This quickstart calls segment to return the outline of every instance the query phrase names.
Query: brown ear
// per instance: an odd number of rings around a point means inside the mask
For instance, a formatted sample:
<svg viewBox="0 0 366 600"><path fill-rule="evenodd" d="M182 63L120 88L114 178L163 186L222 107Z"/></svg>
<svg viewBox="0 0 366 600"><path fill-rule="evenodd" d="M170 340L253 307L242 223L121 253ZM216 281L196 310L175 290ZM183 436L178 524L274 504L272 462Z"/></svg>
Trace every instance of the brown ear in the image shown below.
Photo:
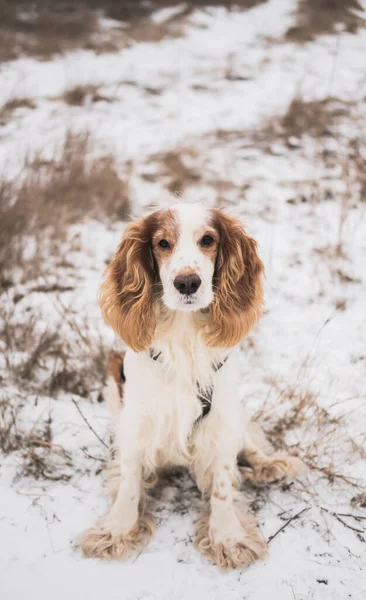
<svg viewBox="0 0 366 600"><path fill-rule="evenodd" d="M208 327L208 342L210 346L231 347L235 345L249 332L260 316L263 300L263 292L262 279L264 267L257 253L257 244L254 239L247 235L240 222L216 209L213 209L214 223L220 235L220 241L213 282L215 291L215 297L210 309L210 319Z"/></svg>
<svg viewBox="0 0 366 600"><path fill-rule="evenodd" d="M150 228L149 217L131 224L127 227L113 259L106 269L105 277L100 289L100 305L105 322L112 327L118 336L135 351L145 350L151 342L155 326L153 303L153 289L158 280L150 245Z"/></svg>

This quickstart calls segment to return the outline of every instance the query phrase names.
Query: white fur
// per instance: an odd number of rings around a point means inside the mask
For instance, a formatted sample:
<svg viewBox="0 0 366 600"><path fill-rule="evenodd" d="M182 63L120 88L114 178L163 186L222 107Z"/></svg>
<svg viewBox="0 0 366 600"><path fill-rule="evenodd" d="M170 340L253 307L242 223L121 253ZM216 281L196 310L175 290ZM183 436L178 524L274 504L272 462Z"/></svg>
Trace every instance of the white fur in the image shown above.
<svg viewBox="0 0 366 600"><path fill-rule="evenodd" d="M157 336L153 348L162 353L157 361L152 360L148 352L137 353L129 349L126 353L124 368L126 379L124 394L124 403L117 426L117 441L120 453L121 467L121 477L117 500L108 517L108 523L114 522L119 532L127 533L136 521L140 496L136 491L141 484L142 467L146 477L160 467L171 465L188 466L196 477L199 488L204 492L214 491L220 485L221 495L226 497L226 502L213 499L212 512L222 523L219 534L221 539L226 520L231 532L234 516L233 509L232 486L237 455L245 444L245 420L238 392L238 373L236 352L232 351L227 361L217 372L213 371L212 364L227 356L228 352L209 349L202 341L194 326L192 313L183 312L174 314L169 330ZM201 414L202 408L197 395L197 381L214 384L211 412L194 427L194 422Z"/></svg>
<svg viewBox="0 0 366 600"><path fill-rule="evenodd" d="M199 239L204 233L205 226L209 225L209 218L208 211L200 205L189 205L179 204L172 207L174 211L179 229L179 238L171 257L164 262L160 270L160 275L163 286L163 301L166 307L174 311L196 311L208 306L213 300L212 280L214 269L214 263L200 249L198 243ZM186 298L175 289L173 283L176 276L185 271L195 272L201 279L202 283L195 295Z"/></svg>

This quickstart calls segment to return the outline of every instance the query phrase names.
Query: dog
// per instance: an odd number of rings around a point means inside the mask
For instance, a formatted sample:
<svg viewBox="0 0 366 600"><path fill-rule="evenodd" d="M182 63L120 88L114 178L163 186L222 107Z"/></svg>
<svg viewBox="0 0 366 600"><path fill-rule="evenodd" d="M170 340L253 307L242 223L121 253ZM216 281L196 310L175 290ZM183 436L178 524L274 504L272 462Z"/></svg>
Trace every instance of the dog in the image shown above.
<svg viewBox="0 0 366 600"><path fill-rule="evenodd" d="M249 509L238 509L235 500L238 488L246 481L259 485L294 479L304 468L298 458L277 454L268 456L245 416L239 393L238 345L259 319L263 302L263 264L258 254L256 241L248 235L239 221L217 209L208 209L196 204L176 204L170 208L159 210L128 225L112 261L107 268L100 292L100 305L105 320L128 347L125 355L115 355L111 357L108 381L109 404L116 424L117 455L110 479L110 488L114 501L109 511L76 541L86 557L123 558L145 544L154 531L152 516L147 512L144 500L144 483L160 469L177 465L188 467L203 495L209 498L209 511L196 522L195 546L221 568L243 567L267 556L266 544ZM239 467L238 458L244 456L247 466Z"/></svg>

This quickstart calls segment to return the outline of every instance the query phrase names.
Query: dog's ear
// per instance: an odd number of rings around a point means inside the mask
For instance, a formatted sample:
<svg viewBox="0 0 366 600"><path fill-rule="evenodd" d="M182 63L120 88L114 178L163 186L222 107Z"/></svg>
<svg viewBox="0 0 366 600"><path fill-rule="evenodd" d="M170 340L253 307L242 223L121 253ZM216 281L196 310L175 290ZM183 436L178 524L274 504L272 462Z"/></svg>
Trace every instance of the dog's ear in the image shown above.
<svg viewBox="0 0 366 600"><path fill-rule="evenodd" d="M218 210L214 208L213 213L214 224L220 235L219 249L216 261L213 283L215 291L214 301L210 307L210 317L208 327L208 342L209 346L230 347L236 345L249 332L260 316L263 300L263 287L262 282L264 267L257 253L257 244L254 239L248 236L240 222Z"/></svg>
<svg viewBox="0 0 366 600"><path fill-rule="evenodd" d="M101 286L99 299L102 312L105 321L127 345L136 351L143 351L150 345L155 327L155 322L153 304L153 290L158 278L151 249L151 221L149 217L130 224L126 229L113 259L106 270L103 282Z"/></svg>

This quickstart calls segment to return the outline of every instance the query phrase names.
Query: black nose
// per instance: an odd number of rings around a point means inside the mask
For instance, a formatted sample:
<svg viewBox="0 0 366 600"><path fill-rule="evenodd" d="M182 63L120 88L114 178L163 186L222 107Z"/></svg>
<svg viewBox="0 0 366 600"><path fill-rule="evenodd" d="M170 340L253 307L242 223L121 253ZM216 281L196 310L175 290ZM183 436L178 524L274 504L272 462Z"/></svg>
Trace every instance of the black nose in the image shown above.
<svg viewBox="0 0 366 600"><path fill-rule="evenodd" d="M183 295L190 295L195 293L198 289L202 283L200 277L196 274L190 274L188 275L178 275L174 280L174 287Z"/></svg>

